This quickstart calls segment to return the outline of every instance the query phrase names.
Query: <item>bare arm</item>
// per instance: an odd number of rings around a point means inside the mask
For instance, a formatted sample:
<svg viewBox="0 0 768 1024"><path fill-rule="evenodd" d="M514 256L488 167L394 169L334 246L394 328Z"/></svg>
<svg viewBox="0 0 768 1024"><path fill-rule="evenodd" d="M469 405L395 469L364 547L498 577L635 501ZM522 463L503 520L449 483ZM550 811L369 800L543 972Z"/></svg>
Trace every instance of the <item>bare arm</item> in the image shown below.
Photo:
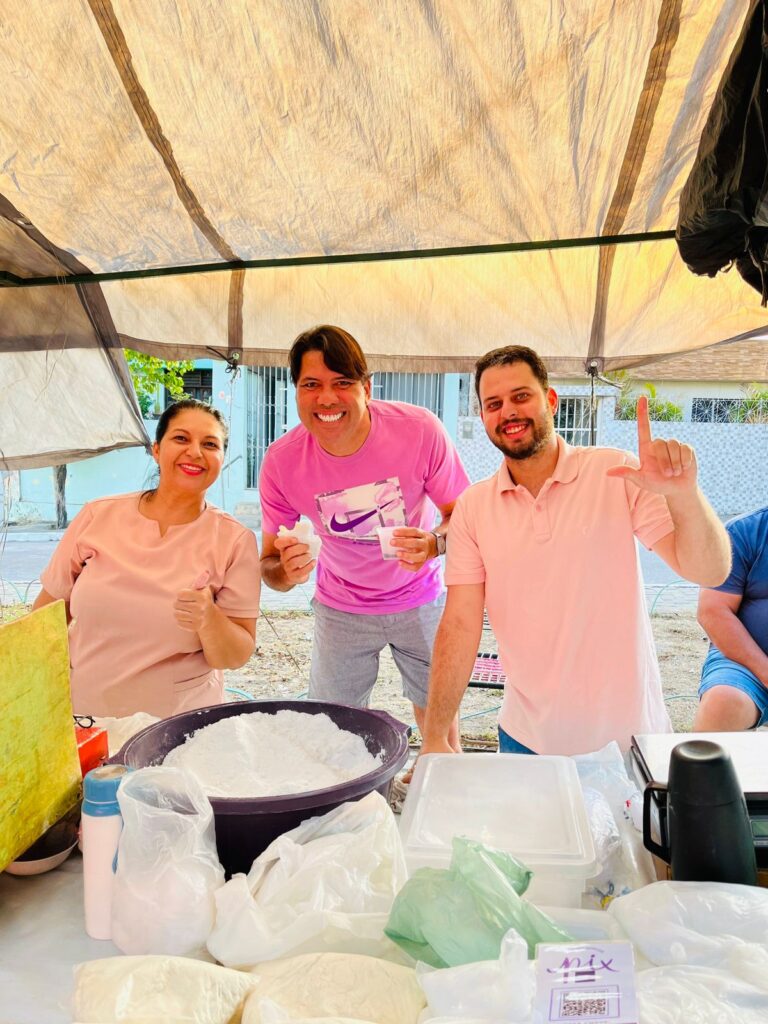
<svg viewBox="0 0 768 1024"><path fill-rule="evenodd" d="M441 514L441 521L435 528L435 532L443 535L447 535L451 516L456 503L455 501L442 505L437 506Z"/></svg>
<svg viewBox="0 0 768 1024"><path fill-rule="evenodd" d="M449 730L458 710L469 680L477 653L482 630L485 590L484 583L449 586L446 606L437 632L432 659L423 743L421 753L454 752L448 741Z"/></svg>
<svg viewBox="0 0 768 1024"><path fill-rule="evenodd" d="M699 598L697 619L719 651L726 657L742 665L754 674L768 688L768 656L755 641L736 615L742 599L741 595L702 589Z"/></svg>
<svg viewBox="0 0 768 1024"><path fill-rule="evenodd" d="M253 653L255 646L256 620L229 617L214 606L214 615L211 622L198 631L205 658L211 667L217 669L233 669L241 667Z"/></svg>
<svg viewBox="0 0 768 1024"><path fill-rule="evenodd" d="M309 558L309 546L298 542L292 537L279 537L274 534L262 533L261 558L261 568L262 578L271 589L282 592L289 591L297 584L307 582L317 561Z"/></svg>
<svg viewBox="0 0 768 1024"><path fill-rule="evenodd" d="M730 572L731 550L727 532L698 488L690 494L667 495L666 499L675 528L673 532L662 538L654 546L654 550L678 575L703 587L715 587L724 582Z"/></svg>
<svg viewBox="0 0 768 1024"><path fill-rule="evenodd" d="M37 610L58 600L45 590L42 588L32 606L32 611ZM69 602L65 602L65 608L67 625L71 622L71 618Z"/></svg>

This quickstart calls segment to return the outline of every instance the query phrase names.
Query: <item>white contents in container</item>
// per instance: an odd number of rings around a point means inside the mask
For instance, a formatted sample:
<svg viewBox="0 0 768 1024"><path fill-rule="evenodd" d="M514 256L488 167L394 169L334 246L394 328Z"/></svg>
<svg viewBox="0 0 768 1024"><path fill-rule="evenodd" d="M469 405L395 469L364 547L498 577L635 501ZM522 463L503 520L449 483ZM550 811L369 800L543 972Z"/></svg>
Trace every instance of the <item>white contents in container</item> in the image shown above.
<svg viewBox="0 0 768 1024"><path fill-rule="evenodd" d="M314 528L312 522L307 520L301 520L290 529L282 525L279 526L277 536L281 538L286 537L291 537L299 543L308 545L310 559L317 559L321 545L321 538L314 532Z"/></svg>
<svg viewBox="0 0 768 1024"><path fill-rule="evenodd" d="M164 764L183 769L195 776L209 797L248 798L294 794L331 787L359 778L380 767L382 754L372 755L360 736L339 728L328 715L281 710L274 714L255 712L228 717L198 730L166 756Z"/></svg>

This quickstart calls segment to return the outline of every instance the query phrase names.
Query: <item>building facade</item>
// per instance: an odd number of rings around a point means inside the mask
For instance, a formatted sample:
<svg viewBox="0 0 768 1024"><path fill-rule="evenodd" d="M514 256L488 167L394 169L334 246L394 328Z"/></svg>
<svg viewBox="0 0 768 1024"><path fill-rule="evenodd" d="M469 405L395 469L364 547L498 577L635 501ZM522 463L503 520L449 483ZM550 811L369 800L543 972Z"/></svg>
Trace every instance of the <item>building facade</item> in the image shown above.
<svg viewBox="0 0 768 1024"><path fill-rule="evenodd" d="M768 504L768 342L751 342L723 346L655 363L632 372L632 391L642 394L646 383L651 383L659 400L677 404L683 420L653 424L657 436L673 436L695 447L699 464L701 486L718 513L727 516ZM294 390L286 367L245 367L233 376L220 361L200 362L186 380L186 392L221 409L230 426L230 441L223 473L211 493L211 500L256 528L260 525L257 484L261 461L269 444L298 422ZM478 415L471 374L379 373L372 378L373 397L422 404L440 417L454 440L471 479L477 481L496 471L500 455L488 440ZM593 433L597 444L636 451L636 421L616 418L617 388L600 382L592 395L588 378L553 380L560 399L555 428L570 444L589 444ZM154 463L148 452L137 447L70 464L67 475L67 507L70 519L85 502L99 496L147 488L154 480ZM54 501L51 469L1 473L4 522L52 521ZM759 386L757 402L747 389L755 382ZM147 420L148 434L154 434L155 421Z"/></svg>

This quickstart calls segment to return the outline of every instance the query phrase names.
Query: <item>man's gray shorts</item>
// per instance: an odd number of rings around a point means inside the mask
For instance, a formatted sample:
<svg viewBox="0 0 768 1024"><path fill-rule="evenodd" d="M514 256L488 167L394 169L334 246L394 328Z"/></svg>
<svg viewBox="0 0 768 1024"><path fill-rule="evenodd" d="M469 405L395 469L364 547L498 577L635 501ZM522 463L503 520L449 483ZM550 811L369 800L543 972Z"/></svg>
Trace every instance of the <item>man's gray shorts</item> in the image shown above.
<svg viewBox="0 0 768 1024"><path fill-rule="evenodd" d="M356 614L336 610L313 600L315 623L309 690L309 697L363 707L367 706L378 674L380 651L388 645L402 677L404 696L419 707L426 707L429 672L434 640L444 605L444 596L437 600L408 611L392 614Z"/></svg>

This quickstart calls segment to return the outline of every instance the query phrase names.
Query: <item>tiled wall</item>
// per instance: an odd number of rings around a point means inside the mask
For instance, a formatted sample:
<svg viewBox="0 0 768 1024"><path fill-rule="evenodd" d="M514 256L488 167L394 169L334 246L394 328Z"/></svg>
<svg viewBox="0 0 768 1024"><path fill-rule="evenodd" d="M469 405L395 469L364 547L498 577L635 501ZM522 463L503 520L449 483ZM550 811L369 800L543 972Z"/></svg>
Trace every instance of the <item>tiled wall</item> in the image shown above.
<svg viewBox="0 0 768 1024"><path fill-rule="evenodd" d="M699 481L701 489L719 515L728 516L745 512L768 504L768 424L716 424L683 422L652 424L653 435L660 437L672 437L695 448L699 472ZM606 420L600 443L632 451L637 451L637 430L635 422Z"/></svg>

